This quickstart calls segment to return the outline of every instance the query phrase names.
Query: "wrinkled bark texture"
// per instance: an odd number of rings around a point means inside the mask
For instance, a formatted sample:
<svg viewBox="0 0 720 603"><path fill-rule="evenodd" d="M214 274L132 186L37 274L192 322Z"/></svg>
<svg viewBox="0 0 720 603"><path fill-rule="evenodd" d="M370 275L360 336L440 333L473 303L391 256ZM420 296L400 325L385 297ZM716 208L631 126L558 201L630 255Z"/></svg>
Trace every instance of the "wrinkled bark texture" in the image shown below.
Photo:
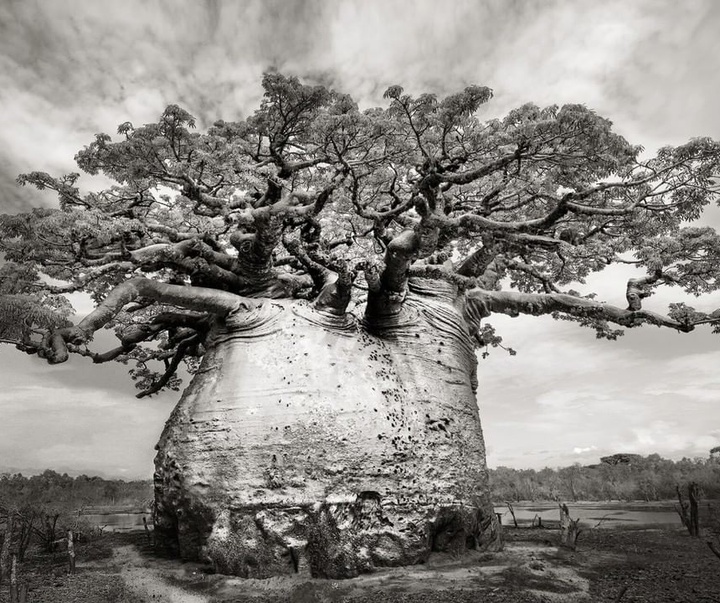
<svg viewBox="0 0 720 603"><path fill-rule="evenodd" d="M316 311L303 301L268 301L256 309L233 312L216 329L200 369L168 421L160 441L156 461L156 536L159 544L186 559L209 559L220 572L255 578L296 573L329 578L346 578L380 567L422 563L432 551L460 552L470 548L493 548L500 544L500 534L489 496L484 446L476 401L476 361L470 338L455 303L456 293L448 285L419 280L413 283L401 315L372 323Z"/></svg>

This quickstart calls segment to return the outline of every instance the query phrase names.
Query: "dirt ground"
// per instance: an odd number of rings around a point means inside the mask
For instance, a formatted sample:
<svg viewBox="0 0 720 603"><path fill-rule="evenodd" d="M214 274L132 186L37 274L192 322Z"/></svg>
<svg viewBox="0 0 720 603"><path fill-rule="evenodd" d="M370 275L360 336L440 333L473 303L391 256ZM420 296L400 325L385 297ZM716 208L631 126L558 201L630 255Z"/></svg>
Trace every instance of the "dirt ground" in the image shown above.
<svg viewBox="0 0 720 603"><path fill-rule="evenodd" d="M302 603L366 603L380 601L384 603L479 603L577 603L587 602L657 603L720 603L720 563L702 539L692 539L681 529L639 529L626 527L587 530L581 534L577 552L557 547L559 532L553 529L505 528L507 546L502 553L478 554L457 558L436 554L425 565L384 570L350 580L332 581L301 578L276 578L265 580L247 580L211 574L203 565L156 558L143 534L109 534L94 542L78 544L77 573L68 576L64 553L44 554L33 552L23 565L22 579L28 586L27 603L231 603L297 602ZM7 586L0 587L0 602L9 601Z"/></svg>

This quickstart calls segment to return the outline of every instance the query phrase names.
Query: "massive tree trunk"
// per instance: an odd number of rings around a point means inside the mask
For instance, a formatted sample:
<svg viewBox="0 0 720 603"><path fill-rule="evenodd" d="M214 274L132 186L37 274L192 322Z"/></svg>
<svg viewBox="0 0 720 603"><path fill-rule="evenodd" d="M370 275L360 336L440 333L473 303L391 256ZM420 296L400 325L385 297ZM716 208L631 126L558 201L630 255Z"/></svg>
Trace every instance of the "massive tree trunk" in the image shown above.
<svg viewBox="0 0 720 603"><path fill-rule="evenodd" d="M158 543L185 558L211 560L219 571L251 578L299 572L327 578L350 577L377 567L422 563L433 550L458 552L470 548L490 548L499 545L499 533L489 495L484 446L476 401L476 361L468 330L455 303L457 293L451 285L419 279L413 283L400 315L371 322L317 311L304 301L268 301L255 309L239 309L216 325L201 367L167 423L157 449L155 483L155 526Z"/></svg>

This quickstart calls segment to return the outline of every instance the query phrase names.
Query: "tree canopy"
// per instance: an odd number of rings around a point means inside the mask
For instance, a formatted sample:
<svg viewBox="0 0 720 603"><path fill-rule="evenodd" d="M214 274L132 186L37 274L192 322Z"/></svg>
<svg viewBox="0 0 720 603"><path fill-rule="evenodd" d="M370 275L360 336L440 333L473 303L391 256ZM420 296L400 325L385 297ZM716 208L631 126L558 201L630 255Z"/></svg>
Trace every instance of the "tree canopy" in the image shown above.
<svg viewBox="0 0 720 603"><path fill-rule="evenodd" d="M581 104L543 107L527 103L500 119L480 120L477 109L492 98L491 89L474 85L442 99L431 93L414 97L395 85L385 92L386 107L361 110L350 96L273 72L263 76L264 98L255 113L237 122L218 121L200 133L191 114L174 104L167 107L157 122L136 127L130 121L119 125L116 139L101 133L74 157L83 172L108 176L115 184L100 192L81 193L78 172L56 177L39 171L18 176L18 183L58 192L59 207L0 217L0 311L0 339L58 363L71 351L99 361L135 362L132 372L142 395L177 386L176 370L184 361L192 371L202 353L212 314L231 311L243 298L303 298L323 312L339 316L363 303L366 321L401 313L409 277L443 280L456 284L467 322L480 347L499 342L491 327L480 322L492 314L549 314L593 328L600 337L617 338L621 328L649 324L687 331L702 323L720 324L720 312L706 315L682 303L672 305L667 315L646 311L641 301L663 284L697 295L718 289L720 270L720 236L711 228L694 223L716 198L720 143L700 137L681 146L661 148L651 159L612 130L612 123ZM613 263L630 263L647 273L626 283L627 308L613 307L569 288ZM99 306L97 311L74 328L69 321L72 311L64 293L87 292ZM100 326L114 327L121 344L110 351L92 351L87 344Z"/></svg>

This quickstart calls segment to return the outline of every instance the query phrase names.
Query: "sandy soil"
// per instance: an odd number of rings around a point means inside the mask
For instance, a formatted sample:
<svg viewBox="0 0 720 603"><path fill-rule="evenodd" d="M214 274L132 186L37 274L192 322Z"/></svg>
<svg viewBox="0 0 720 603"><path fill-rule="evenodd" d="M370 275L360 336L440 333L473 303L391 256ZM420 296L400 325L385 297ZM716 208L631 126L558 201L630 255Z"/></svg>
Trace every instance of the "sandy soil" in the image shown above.
<svg viewBox="0 0 720 603"><path fill-rule="evenodd" d="M177 570L176 563L166 562L166 567L160 562L150 564L135 545L125 545L114 548L112 562L120 568L120 577L127 589L141 600L162 603L208 603L209 597L188 592L180 587L169 583L167 579Z"/></svg>

